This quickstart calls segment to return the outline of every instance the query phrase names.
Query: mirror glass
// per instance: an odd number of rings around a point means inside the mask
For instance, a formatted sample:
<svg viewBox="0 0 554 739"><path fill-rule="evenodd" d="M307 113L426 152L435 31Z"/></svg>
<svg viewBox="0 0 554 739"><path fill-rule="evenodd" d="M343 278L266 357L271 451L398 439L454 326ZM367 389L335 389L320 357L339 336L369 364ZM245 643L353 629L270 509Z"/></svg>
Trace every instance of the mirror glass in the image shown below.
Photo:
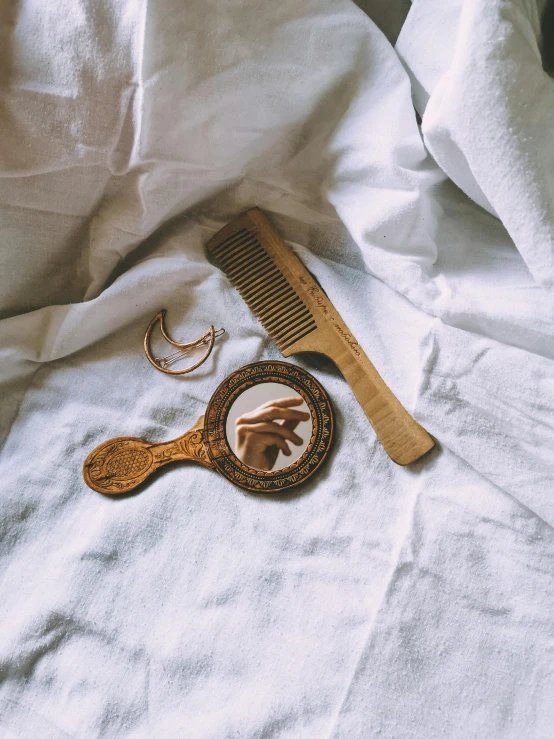
<svg viewBox="0 0 554 739"><path fill-rule="evenodd" d="M291 388L281 383L269 382L262 382L243 391L232 404L226 420L226 434L228 443L235 455L245 464L255 469L267 471L275 471L291 465L302 455L308 446L312 433L312 421L307 405L301 396Z"/></svg>

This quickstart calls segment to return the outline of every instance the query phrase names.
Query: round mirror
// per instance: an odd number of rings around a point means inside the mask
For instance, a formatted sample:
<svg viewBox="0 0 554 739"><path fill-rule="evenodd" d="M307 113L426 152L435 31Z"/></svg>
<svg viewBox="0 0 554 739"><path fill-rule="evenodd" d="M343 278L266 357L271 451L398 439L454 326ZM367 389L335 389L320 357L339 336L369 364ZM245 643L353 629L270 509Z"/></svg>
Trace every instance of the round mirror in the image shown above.
<svg viewBox="0 0 554 739"><path fill-rule="evenodd" d="M267 471L279 470L297 461L306 450L312 434L312 420L307 404L300 394L288 386L273 382L264 382L244 390L236 399L230 408L226 423L227 440L234 454L245 464L255 469Z"/></svg>
<svg viewBox="0 0 554 739"><path fill-rule="evenodd" d="M247 490L258 493L276 493L304 482L316 472L327 456L333 440L334 422L331 403L324 389L312 375L298 366L285 362L262 361L240 368L225 379L212 395L204 416L200 417L194 426L179 437L170 441L154 443L135 437L116 437L103 442L90 452L83 466L83 474L86 484L94 490L109 495L127 493L137 487L161 467L172 462L189 460L216 470L233 483Z"/></svg>
<svg viewBox="0 0 554 739"><path fill-rule="evenodd" d="M265 361L245 366L226 378L216 390L207 407L204 424L204 443L211 461L220 473L239 486L255 492L273 493L302 483L314 473L325 459L333 439L334 421L330 401L324 389L314 377L300 367L284 362Z"/></svg>

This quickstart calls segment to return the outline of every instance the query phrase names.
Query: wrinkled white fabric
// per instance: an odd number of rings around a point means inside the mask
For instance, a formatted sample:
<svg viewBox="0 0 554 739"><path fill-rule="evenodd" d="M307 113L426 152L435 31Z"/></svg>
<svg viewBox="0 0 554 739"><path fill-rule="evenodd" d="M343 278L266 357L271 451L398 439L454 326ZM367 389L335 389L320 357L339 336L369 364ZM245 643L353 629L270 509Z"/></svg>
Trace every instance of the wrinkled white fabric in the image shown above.
<svg viewBox="0 0 554 739"><path fill-rule="evenodd" d="M545 4L544 0L475 0L440 4L432 0L419 0L410 13L411 21L397 44L408 68L415 64L411 75L422 107L422 87L430 95L424 109L422 128L428 149L449 177L481 206L501 219L536 282L552 292L554 284L554 151L551 119L554 106L554 84L542 68L540 14ZM431 35L444 41L423 58L420 52L424 43L431 41Z"/></svg>
<svg viewBox="0 0 554 739"><path fill-rule="evenodd" d="M0 737L143 739L153 737L322 739L328 737L547 739L554 724L553 690L554 424L553 325L547 279L537 279L535 265L547 266L548 220L530 200L525 240L494 201L495 218L459 191L449 159L441 169L426 151L411 102L410 78L388 40L350 0L255 2L60 0L55 7L29 0L16 5L0 0L3 16L0 127L1 298L0 344L2 380L0 478ZM336 408L337 436L333 454L317 478L291 496L249 496L207 469L186 465L169 467L135 496L111 499L92 492L82 483L81 465L93 446L115 435L131 435L159 441L175 438L195 422L222 378L245 363L281 355L223 274L205 259L204 245L220 226L253 204L262 208L322 285L393 391L439 443L429 457L406 469L389 461L343 378L321 358L293 357L321 380ZM164 306L173 335L191 341L213 324L228 329L205 366L180 380L154 372L141 351L147 321ZM553 149L542 125L543 164L530 157L524 167L509 148L497 150L494 162L511 169L517 193L547 199L550 185L542 174ZM495 56L484 64L492 94L517 107L519 97L492 74ZM505 32L513 35L513 65L532 42L507 12ZM494 133L500 123L486 107L481 124ZM419 46L421 68L433 63L431 45ZM533 228L543 236L534 253L524 247ZM511 139L521 147L530 123L526 118ZM456 55L475 53L459 30ZM545 114L548 96L527 112ZM479 161L491 180L493 158ZM545 76L539 84L550 95L554 82ZM540 59L529 73L538 80Z"/></svg>

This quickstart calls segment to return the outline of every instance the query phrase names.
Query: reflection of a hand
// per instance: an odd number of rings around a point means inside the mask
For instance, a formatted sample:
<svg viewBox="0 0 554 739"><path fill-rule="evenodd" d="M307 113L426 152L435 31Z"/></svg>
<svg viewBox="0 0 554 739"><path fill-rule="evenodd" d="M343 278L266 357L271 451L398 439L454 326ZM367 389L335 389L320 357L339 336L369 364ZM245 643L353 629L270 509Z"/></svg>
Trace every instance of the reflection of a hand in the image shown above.
<svg viewBox="0 0 554 739"><path fill-rule="evenodd" d="M280 450L287 456L292 455L287 442L300 446L305 441L293 431L301 421L307 421L310 417L310 413L293 409L304 402L302 398L290 397L277 400L273 400L261 405L253 411L242 415L235 421L236 431L236 453L240 460L251 467L262 470L272 470Z"/></svg>

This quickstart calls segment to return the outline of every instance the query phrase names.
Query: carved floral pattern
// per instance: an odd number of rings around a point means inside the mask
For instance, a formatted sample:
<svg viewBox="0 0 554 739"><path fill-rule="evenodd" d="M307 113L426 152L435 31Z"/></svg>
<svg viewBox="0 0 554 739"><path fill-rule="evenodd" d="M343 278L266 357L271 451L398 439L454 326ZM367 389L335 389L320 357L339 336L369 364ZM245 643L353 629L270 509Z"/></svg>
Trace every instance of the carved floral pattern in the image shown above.
<svg viewBox="0 0 554 739"><path fill-rule="evenodd" d="M121 437L109 440L93 450L85 462L83 473L86 483L93 489L104 494L117 494L126 492L134 488L160 467L173 461L186 460L195 461L213 470L214 466L209 458L203 443L204 429L193 429L177 439L166 444L152 444L140 439L129 437Z"/></svg>
<svg viewBox="0 0 554 739"><path fill-rule="evenodd" d="M151 469L154 461L153 456L146 444L138 449L136 444L142 440L122 437L110 440L94 449L85 462L83 473L88 485L99 492L112 493L120 493L136 486L136 477L145 477Z"/></svg>
<svg viewBox="0 0 554 739"><path fill-rule="evenodd" d="M187 433L179 439L182 450L188 457L192 458L199 463L210 469L214 469L214 465L209 457L204 444L204 429L197 429Z"/></svg>

